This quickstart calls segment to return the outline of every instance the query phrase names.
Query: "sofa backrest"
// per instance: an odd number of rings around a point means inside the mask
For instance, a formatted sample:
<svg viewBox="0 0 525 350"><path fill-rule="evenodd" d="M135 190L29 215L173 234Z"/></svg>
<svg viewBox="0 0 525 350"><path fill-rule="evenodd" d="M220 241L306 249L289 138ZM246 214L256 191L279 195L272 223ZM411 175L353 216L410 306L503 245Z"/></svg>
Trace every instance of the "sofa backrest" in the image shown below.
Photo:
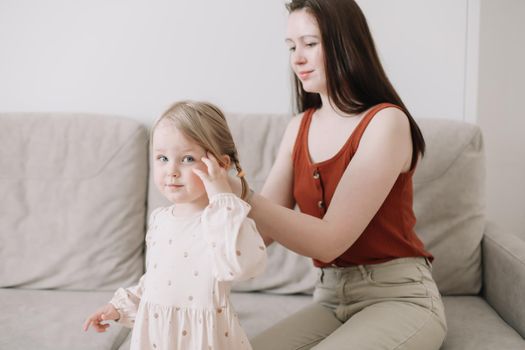
<svg viewBox="0 0 525 350"><path fill-rule="evenodd" d="M414 210L417 218L416 231L435 258L433 273L441 293L447 295L477 294L481 287L481 242L485 225L484 208L485 169L483 145L481 132L478 126L458 121L438 119L421 119L417 121L427 142L427 153L418 166L414 178Z"/></svg>
<svg viewBox="0 0 525 350"><path fill-rule="evenodd" d="M79 114L15 114L0 114L0 192L2 199L0 210L0 287L12 287L40 289L95 290L110 290L135 282L143 272L143 254L144 224L147 188L147 136L144 128L136 121L117 117Z"/></svg>

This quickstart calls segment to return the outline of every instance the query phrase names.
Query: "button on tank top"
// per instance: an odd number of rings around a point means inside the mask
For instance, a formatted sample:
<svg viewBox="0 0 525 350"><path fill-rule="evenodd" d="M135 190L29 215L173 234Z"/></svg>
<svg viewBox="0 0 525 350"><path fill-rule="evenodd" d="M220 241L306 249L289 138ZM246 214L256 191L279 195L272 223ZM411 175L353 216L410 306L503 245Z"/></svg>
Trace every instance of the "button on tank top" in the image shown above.
<svg viewBox="0 0 525 350"><path fill-rule="evenodd" d="M408 257L426 257L432 260L432 255L426 251L423 244L414 231L416 220L413 210L413 189L412 178L414 169L399 175L393 187L382 205L358 239L341 256L330 262L324 262L314 259L314 265L318 267L337 266L348 266L381 263L397 258ZM372 118L381 110L388 107L400 108L394 105L385 103L376 106L369 110L356 127L343 146L336 155L329 159L318 163L311 162L308 146L308 132L315 109L309 109L304 113L295 143L292 156L293 160L294 175L293 193L297 204L302 212L322 219L330 205L332 197L343 174L357 150L361 138Z"/></svg>

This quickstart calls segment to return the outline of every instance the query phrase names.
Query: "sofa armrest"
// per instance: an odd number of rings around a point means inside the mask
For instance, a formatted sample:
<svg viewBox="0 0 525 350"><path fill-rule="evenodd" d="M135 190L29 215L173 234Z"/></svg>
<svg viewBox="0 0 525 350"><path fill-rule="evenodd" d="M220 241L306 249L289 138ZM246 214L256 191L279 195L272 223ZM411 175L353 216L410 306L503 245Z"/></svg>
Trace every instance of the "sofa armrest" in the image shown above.
<svg viewBox="0 0 525 350"><path fill-rule="evenodd" d="M484 237L482 243L483 278L484 282L483 291L484 296L487 301L498 313L504 320L525 338L525 241L518 237L507 233L492 223L488 223L486 227Z"/></svg>

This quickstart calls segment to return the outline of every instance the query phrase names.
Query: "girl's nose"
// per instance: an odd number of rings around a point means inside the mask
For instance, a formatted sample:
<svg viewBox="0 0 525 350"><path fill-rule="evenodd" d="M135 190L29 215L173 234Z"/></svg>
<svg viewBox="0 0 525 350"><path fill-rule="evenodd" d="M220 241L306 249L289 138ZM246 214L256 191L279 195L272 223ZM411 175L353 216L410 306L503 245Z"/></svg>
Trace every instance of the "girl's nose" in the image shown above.
<svg viewBox="0 0 525 350"><path fill-rule="evenodd" d="M169 175L167 180L168 184L174 184L176 180L179 176L179 174L177 173L173 173Z"/></svg>
<svg viewBox="0 0 525 350"><path fill-rule="evenodd" d="M168 177L173 178L181 177L180 176L180 172L177 165L176 164L172 164L165 170L169 171L167 173Z"/></svg>

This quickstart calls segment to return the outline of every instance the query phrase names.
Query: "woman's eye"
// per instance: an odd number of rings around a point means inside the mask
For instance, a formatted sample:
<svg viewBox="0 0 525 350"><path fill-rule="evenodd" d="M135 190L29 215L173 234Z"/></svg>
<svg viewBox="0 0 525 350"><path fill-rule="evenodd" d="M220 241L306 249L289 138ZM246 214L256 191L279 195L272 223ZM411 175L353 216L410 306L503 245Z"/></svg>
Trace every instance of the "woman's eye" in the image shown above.
<svg viewBox="0 0 525 350"><path fill-rule="evenodd" d="M190 163L195 161L194 157L187 155L189 156L184 156L182 159L182 163Z"/></svg>
<svg viewBox="0 0 525 350"><path fill-rule="evenodd" d="M295 47L290 47L287 49L291 52L294 52L295 51Z"/></svg>
<svg viewBox="0 0 525 350"><path fill-rule="evenodd" d="M315 42L311 42L313 43L306 43L305 45L308 47L313 47L317 45L317 43Z"/></svg>
<svg viewBox="0 0 525 350"><path fill-rule="evenodd" d="M168 160L169 159L165 156L159 155L158 157L157 155L157 160L161 161L162 162L167 162Z"/></svg>

